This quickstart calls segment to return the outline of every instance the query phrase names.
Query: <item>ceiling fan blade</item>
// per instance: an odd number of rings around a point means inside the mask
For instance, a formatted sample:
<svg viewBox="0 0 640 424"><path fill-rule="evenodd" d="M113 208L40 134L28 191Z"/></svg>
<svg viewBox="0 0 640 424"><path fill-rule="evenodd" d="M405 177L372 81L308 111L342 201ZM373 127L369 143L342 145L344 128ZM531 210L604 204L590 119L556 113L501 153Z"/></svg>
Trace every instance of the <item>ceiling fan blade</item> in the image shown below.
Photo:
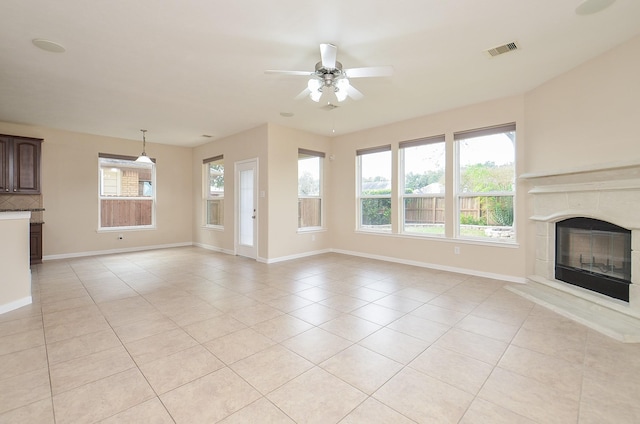
<svg viewBox="0 0 640 424"><path fill-rule="evenodd" d="M375 67L368 67L354 68L343 70L348 78L378 77L384 77L393 75L394 70L392 66L379 66Z"/></svg>
<svg viewBox="0 0 640 424"><path fill-rule="evenodd" d="M267 74L278 74L285 75L304 76L308 76L313 75L313 72L305 71L296 71L276 70L265 70L264 73Z"/></svg>
<svg viewBox="0 0 640 424"><path fill-rule="evenodd" d="M309 96L311 92L308 88L305 88L303 91L298 94L295 98L295 100L300 100L305 98Z"/></svg>
<svg viewBox="0 0 640 424"><path fill-rule="evenodd" d="M337 48L335 45L329 44L320 44L321 61L324 68L331 69L336 69Z"/></svg>
<svg viewBox="0 0 640 424"><path fill-rule="evenodd" d="M363 98L365 96L361 92L351 85L349 84L346 88L348 96L352 98L354 100L359 100Z"/></svg>

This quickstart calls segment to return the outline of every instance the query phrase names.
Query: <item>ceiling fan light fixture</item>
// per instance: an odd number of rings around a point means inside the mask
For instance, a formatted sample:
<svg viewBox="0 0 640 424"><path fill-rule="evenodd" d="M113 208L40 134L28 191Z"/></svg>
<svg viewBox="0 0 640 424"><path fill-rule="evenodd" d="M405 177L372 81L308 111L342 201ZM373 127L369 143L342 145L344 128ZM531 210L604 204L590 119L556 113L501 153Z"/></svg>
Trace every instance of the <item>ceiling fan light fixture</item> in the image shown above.
<svg viewBox="0 0 640 424"><path fill-rule="evenodd" d="M322 84L318 79L312 78L308 81L308 89L310 92L310 98L315 102L319 102L320 99L322 95Z"/></svg>
<svg viewBox="0 0 640 424"><path fill-rule="evenodd" d="M349 82L347 78L342 78L337 81L335 85L335 93L338 101L341 102L347 99L348 93Z"/></svg>
<svg viewBox="0 0 640 424"><path fill-rule="evenodd" d="M136 159L136 162L142 163L146 163L150 164L153 163L152 161L146 153L146 139L145 135L147 130L143 129L139 130L142 132L143 136L143 147L141 155Z"/></svg>

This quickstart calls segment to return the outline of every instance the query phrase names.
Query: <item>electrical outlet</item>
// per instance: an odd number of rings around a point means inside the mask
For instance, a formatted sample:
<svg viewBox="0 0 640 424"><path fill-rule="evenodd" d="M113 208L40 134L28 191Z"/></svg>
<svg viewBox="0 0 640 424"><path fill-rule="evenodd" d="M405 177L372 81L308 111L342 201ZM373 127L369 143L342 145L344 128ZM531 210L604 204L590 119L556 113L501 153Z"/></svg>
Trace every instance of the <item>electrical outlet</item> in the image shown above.
<svg viewBox="0 0 640 424"><path fill-rule="evenodd" d="M459 253L460 255L460 247L456 246L454 248L454 254L458 255Z"/></svg>

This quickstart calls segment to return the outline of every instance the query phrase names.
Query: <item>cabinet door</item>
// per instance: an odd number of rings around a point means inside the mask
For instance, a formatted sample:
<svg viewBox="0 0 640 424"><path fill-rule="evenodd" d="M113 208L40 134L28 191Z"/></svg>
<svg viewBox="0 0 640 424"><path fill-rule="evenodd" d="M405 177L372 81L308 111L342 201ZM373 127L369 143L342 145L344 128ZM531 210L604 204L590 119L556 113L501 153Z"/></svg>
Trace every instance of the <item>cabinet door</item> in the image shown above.
<svg viewBox="0 0 640 424"><path fill-rule="evenodd" d="M30 264L37 264L42 262L42 224L30 224Z"/></svg>
<svg viewBox="0 0 640 424"><path fill-rule="evenodd" d="M0 136L0 193L9 192L10 190L10 184L9 179L10 175L10 144L11 146L10 138L5 136Z"/></svg>
<svg viewBox="0 0 640 424"><path fill-rule="evenodd" d="M13 192L21 193L34 194L40 193L40 158L41 140L19 139L14 137L13 154L13 163L14 167L13 178Z"/></svg>

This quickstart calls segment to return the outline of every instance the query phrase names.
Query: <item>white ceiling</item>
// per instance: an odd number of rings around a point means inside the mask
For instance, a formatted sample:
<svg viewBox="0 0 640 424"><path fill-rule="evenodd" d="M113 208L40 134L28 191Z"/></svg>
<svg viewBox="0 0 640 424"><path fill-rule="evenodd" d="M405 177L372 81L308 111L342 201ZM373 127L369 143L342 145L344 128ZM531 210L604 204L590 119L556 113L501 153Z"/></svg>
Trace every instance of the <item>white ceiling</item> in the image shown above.
<svg viewBox="0 0 640 424"><path fill-rule="evenodd" d="M142 139L139 129L146 128L148 142L194 146L269 122L330 136L338 135L487 100L523 93L640 33L640 0L617 0L612 6L595 15L579 16L574 12L581 0L325 0L317 2L294 0L89 0L1 0L0 11L0 121L22 123L136 140ZM355 79L350 82L366 96L360 101L348 99L330 112L308 99L293 100L306 87L306 77L263 74L266 69L309 70L319 61L319 43L332 43L338 46L338 58L345 68L392 65L395 71L393 77ZM30 40L41 37L62 44L67 51L55 54L36 48ZM516 40L522 49L492 58L484 50ZM281 117L280 112L294 113L294 117Z"/></svg>

